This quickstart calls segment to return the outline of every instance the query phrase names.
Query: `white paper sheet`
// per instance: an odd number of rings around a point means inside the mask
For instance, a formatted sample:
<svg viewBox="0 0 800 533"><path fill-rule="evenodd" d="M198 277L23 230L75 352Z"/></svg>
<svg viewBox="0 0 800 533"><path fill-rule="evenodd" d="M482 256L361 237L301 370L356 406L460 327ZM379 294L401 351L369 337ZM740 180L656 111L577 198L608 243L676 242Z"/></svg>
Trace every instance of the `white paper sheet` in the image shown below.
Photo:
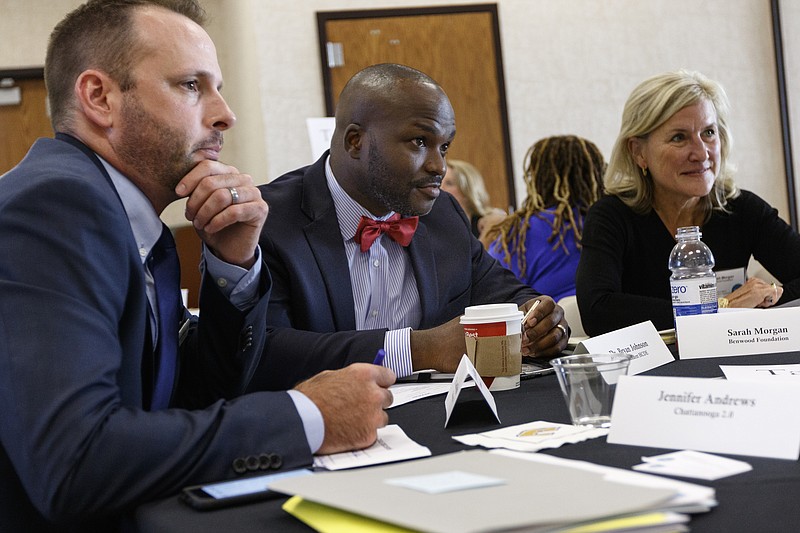
<svg viewBox="0 0 800 533"><path fill-rule="evenodd" d="M511 450L531 452L549 448L556 448L567 443L574 443L607 435L609 429L582 427L543 421L537 421L529 423L512 426L486 432L462 435L452 437L456 440L470 446L480 446L492 449L502 448Z"/></svg>
<svg viewBox="0 0 800 533"><path fill-rule="evenodd" d="M376 443L367 449L328 455L322 455L314 457L314 466L331 470L338 470L398 461L422 457L431 456L430 450L410 439L398 425L391 424L379 429Z"/></svg>
<svg viewBox="0 0 800 533"><path fill-rule="evenodd" d="M635 465L631 468L638 471L655 474L697 478L707 480L715 480L752 470L752 466L746 462L701 452L689 450L683 450L654 456L642 457L643 464Z"/></svg>

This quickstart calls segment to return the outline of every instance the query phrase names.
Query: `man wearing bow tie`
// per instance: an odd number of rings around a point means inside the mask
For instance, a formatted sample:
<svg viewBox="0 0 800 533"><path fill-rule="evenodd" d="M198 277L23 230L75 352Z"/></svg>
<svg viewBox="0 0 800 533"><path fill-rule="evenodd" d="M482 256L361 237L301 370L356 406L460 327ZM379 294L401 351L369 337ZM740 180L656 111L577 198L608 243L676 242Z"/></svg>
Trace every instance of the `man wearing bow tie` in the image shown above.
<svg viewBox="0 0 800 533"><path fill-rule="evenodd" d="M426 74L400 64L373 65L354 75L341 93L336 112L336 124L330 149L313 165L293 171L260 188L271 212L259 239L274 282L268 312L269 340L252 389L277 389L326 368L339 368L352 362L369 361L380 347L387 353L383 364L393 369L400 378L422 368L453 372L466 348L459 318L466 306L515 301L525 312L537 299L542 301L525 325L522 354L546 358L557 356L566 346L568 329L561 310L550 297L537 294L491 258L471 233L469 223L454 198L439 189L446 170L446 153L456 133L454 111L443 89Z"/></svg>

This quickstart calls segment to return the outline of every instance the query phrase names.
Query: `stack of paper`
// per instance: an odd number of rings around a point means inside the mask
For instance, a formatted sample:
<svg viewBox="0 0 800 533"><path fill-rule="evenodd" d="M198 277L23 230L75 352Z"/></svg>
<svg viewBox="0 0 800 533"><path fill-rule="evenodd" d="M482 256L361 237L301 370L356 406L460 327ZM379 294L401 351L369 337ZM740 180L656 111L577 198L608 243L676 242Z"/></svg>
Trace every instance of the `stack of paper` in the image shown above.
<svg viewBox="0 0 800 533"><path fill-rule="evenodd" d="M717 505L715 490L709 487L648 474L644 474L624 469L595 464L589 462L566 459L544 454L532 453L524 453L506 450L494 450L489 453L532 462L570 467L602 475L605 480L610 481L645 487L666 489L674 491L673 497L663 504L658 510L685 513L697 513L706 512Z"/></svg>
<svg viewBox="0 0 800 533"><path fill-rule="evenodd" d="M704 487L703 498L683 488L694 485L634 472L619 471L630 476L655 479L650 484L622 479L614 469L596 471L579 462L559 460L553 462L530 460L533 455L514 452L493 453L477 450L352 471L322 473L304 478L279 480L270 487L274 490L298 496L303 500L292 499L285 508L319 531L330 531L331 521L324 518L320 521L320 514L353 521L346 529L354 532L368 520L370 531L400 531L404 528L437 533L483 532L519 528L534 532L565 531L580 526L576 531L618 531L669 523L673 531L681 531L679 523L685 519L663 511L684 508L696 509L713 503L713 489ZM598 523L627 516L626 522L607 522L602 528Z"/></svg>
<svg viewBox="0 0 800 533"><path fill-rule="evenodd" d="M322 533L417 533L417 531L379 521L311 502L296 496L287 501L282 508L310 527ZM586 524L551 530L546 533L681 533L689 530L683 525L689 521L686 515L668 512L654 512L597 521Z"/></svg>

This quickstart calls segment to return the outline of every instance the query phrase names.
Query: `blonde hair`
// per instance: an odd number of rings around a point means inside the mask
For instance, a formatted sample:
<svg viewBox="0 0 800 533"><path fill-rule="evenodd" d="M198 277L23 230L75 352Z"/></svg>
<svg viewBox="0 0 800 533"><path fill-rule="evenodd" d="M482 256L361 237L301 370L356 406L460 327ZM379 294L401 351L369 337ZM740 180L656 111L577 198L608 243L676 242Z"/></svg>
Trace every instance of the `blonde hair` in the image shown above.
<svg viewBox="0 0 800 533"><path fill-rule="evenodd" d="M628 145L631 138L646 139L649 134L683 108L706 101L710 102L716 111L718 132L720 143L720 164L713 188L701 204L707 220L713 209L726 211L727 201L738 196L738 190L733 180L734 169L728 161L732 140L728 124L729 101L722 86L698 72L680 70L654 76L642 82L633 90L624 107L620 131L611 153L611 157L604 178L606 193L617 196L634 211L640 214L649 213L653 203L653 180L646 176L636 163Z"/></svg>
<svg viewBox="0 0 800 533"><path fill-rule="evenodd" d="M505 254L504 263L510 264L512 251L516 251L520 272L526 272L526 238L532 216L547 220L540 213L547 208L553 208L552 232L546 242L553 242L553 250L560 246L568 253L564 240L566 233L572 231L579 248L582 236L583 220L589 208L603 193L602 175L605 169L605 161L598 147L590 141L573 135L548 137L540 140L530 147L525 157L524 176L528 195L521 207L492 228L487 236L487 241L498 238Z"/></svg>
<svg viewBox="0 0 800 533"><path fill-rule="evenodd" d="M447 159L447 170L451 170L457 186L463 195L468 205L465 210L470 214L476 215L480 217L484 216L492 212L492 207L489 202L489 196L485 186L483 178L479 170L473 165L465 161L454 159Z"/></svg>

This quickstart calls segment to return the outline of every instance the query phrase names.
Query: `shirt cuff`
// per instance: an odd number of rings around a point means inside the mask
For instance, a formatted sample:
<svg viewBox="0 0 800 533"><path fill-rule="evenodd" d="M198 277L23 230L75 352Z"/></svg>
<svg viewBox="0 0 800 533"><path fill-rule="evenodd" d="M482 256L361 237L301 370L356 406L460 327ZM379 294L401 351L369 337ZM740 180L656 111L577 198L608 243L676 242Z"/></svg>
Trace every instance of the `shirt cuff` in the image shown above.
<svg viewBox="0 0 800 533"><path fill-rule="evenodd" d="M411 327L397 330L391 330L386 332L384 343L384 349L386 354L383 366L392 369L399 379L413 373L413 367L411 355L410 338Z"/></svg>
<svg viewBox="0 0 800 533"><path fill-rule="evenodd" d="M260 246L255 247L255 264L248 270L225 262L217 257L203 244L203 252L201 266L201 270L211 276L218 288L231 303L241 311L245 311L253 307L258 301L259 297L258 290L262 264Z"/></svg>
<svg viewBox="0 0 800 533"><path fill-rule="evenodd" d="M289 390L287 391L294 403L297 411L301 418L309 448L312 454L316 453L322 445L324 437L324 421L321 413L318 408L306 395L299 391L295 390Z"/></svg>

